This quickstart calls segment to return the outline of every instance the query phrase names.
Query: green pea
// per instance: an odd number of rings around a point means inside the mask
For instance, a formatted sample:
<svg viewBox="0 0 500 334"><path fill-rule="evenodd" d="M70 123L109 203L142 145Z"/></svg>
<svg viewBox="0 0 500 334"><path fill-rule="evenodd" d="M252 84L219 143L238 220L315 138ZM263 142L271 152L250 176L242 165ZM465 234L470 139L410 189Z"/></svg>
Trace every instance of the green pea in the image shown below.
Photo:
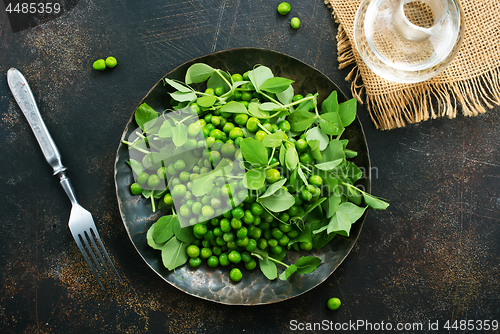
<svg viewBox="0 0 500 334"><path fill-rule="evenodd" d="M269 183L273 183L277 182L280 178L281 177L280 172L276 169L272 168L274 169L270 169L266 170L266 179Z"/></svg>
<svg viewBox="0 0 500 334"><path fill-rule="evenodd" d="M268 247L268 243L266 239L261 238L257 240L257 245L259 249L264 250Z"/></svg>
<svg viewBox="0 0 500 334"><path fill-rule="evenodd" d="M200 250L198 246L194 245L191 245L186 248L187 255L192 258L197 258L200 254Z"/></svg>
<svg viewBox="0 0 500 334"><path fill-rule="evenodd" d="M257 247L257 241L254 239L249 239L249 241L246 247L245 248L246 250L250 252L256 249Z"/></svg>
<svg viewBox="0 0 500 334"><path fill-rule="evenodd" d="M257 263L253 257L250 261L245 263L244 265L247 270L252 270L256 268L257 264Z"/></svg>
<svg viewBox="0 0 500 334"><path fill-rule="evenodd" d="M241 270L237 268L233 268L230 272L230 277L232 281L237 282L241 281L241 280L243 276Z"/></svg>
<svg viewBox="0 0 500 334"><path fill-rule="evenodd" d="M248 120L248 115L244 114L237 114L234 118L234 122L239 125L241 126L245 126Z"/></svg>
<svg viewBox="0 0 500 334"><path fill-rule="evenodd" d="M331 310L337 310L341 305L341 300L339 298L333 297L335 298L330 298L327 302L327 307Z"/></svg>
<svg viewBox="0 0 500 334"><path fill-rule="evenodd" d="M145 172L143 172L139 174L137 178L137 183L139 183L141 185L147 183L149 176L149 174Z"/></svg>
<svg viewBox="0 0 500 334"><path fill-rule="evenodd" d="M200 251L200 257L203 259L207 259L211 256L213 255L212 251L211 249L207 247L203 247Z"/></svg>
<svg viewBox="0 0 500 334"><path fill-rule="evenodd" d="M242 96L241 97L242 101L249 101L251 100L253 96L252 97L252 93L248 92L242 92Z"/></svg>
<svg viewBox="0 0 500 334"><path fill-rule="evenodd" d="M202 215L207 218L208 218L213 216L215 212L213 208L211 206L205 205L202 208Z"/></svg>
<svg viewBox="0 0 500 334"><path fill-rule="evenodd" d="M245 210L245 213L242 219L246 224L252 224L254 221L254 216L250 210Z"/></svg>
<svg viewBox="0 0 500 334"><path fill-rule="evenodd" d="M138 183L133 183L130 187L131 192L133 195L137 195L141 194L143 190L140 184Z"/></svg>
<svg viewBox="0 0 500 334"><path fill-rule="evenodd" d="M238 251L232 250L228 255L229 260L233 263L237 264L237 263L241 262L241 255Z"/></svg>
<svg viewBox="0 0 500 334"><path fill-rule="evenodd" d="M260 120L258 118L254 117L251 117L247 120L246 125L247 130L253 133L257 132L258 128L259 130L258 124L260 124Z"/></svg>
<svg viewBox="0 0 500 334"><path fill-rule="evenodd" d="M242 81L244 80L242 75L240 74L235 73L235 75L234 73L231 77L234 83L235 82Z"/></svg>
<svg viewBox="0 0 500 334"><path fill-rule="evenodd" d="M189 263L192 268L195 268L200 266L202 262L201 258L197 257L198 258L191 258L189 259Z"/></svg>
<svg viewBox="0 0 500 334"><path fill-rule="evenodd" d="M230 262L228 258L228 254L226 253L222 253L219 257L219 264L222 266L227 266L231 263Z"/></svg>
<svg viewBox="0 0 500 334"><path fill-rule="evenodd" d="M147 183L148 187L152 188L156 188L160 183L161 181L157 174L153 174L149 176Z"/></svg>
<svg viewBox="0 0 500 334"><path fill-rule="evenodd" d="M295 17L291 19L290 24L292 28L297 29L299 28L301 23L299 18Z"/></svg>
<svg viewBox="0 0 500 334"><path fill-rule="evenodd" d="M196 234L201 235L205 235L207 232L207 226L205 224L199 223L193 227L193 232Z"/></svg>
<svg viewBox="0 0 500 334"><path fill-rule="evenodd" d="M255 137L256 140L262 141L267 134L265 131L261 130L260 130L256 132Z"/></svg>
<svg viewBox="0 0 500 334"><path fill-rule="evenodd" d="M239 137L243 137L244 135L242 129L238 127L234 127L229 133L229 138L233 140L234 140Z"/></svg>
<svg viewBox="0 0 500 334"><path fill-rule="evenodd" d="M286 15L291 9L291 8L290 4L286 2L283 2L279 4L277 8L278 13L282 15Z"/></svg>
<svg viewBox="0 0 500 334"><path fill-rule="evenodd" d="M165 194L164 199L163 199L165 204L169 205L173 205L173 199L171 195L172 194Z"/></svg>
<svg viewBox="0 0 500 334"><path fill-rule="evenodd" d="M286 132L290 131L291 127L290 122L286 120L282 120L282 121L278 123L278 125L279 129L285 132Z"/></svg>
<svg viewBox="0 0 500 334"><path fill-rule="evenodd" d="M225 92L225 88L223 86L219 86L217 87L216 87L214 91L215 95L220 96L224 94Z"/></svg>
<svg viewBox="0 0 500 334"><path fill-rule="evenodd" d="M94 60L93 67L94 69L100 71L102 71L106 69L106 64L104 59L99 59L95 61Z"/></svg>
<svg viewBox="0 0 500 334"><path fill-rule="evenodd" d="M117 64L117 61L115 57L109 56L111 57L107 57L105 61L105 65L110 68L114 68Z"/></svg>

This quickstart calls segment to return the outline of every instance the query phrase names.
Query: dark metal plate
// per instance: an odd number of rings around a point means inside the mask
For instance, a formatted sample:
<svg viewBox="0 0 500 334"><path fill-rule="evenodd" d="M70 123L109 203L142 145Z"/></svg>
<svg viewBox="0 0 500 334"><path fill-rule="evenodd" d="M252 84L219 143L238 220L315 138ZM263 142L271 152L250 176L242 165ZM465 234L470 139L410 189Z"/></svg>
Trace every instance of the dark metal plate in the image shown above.
<svg viewBox="0 0 500 334"><path fill-rule="evenodd" d="M228 267L210 268L204 264L196 269L192 269L187 265L170 272L162 264L160 252L149 247L146 241L146 231L160 217L161 213L152 213L150 201L130 193L129 186L133 181L131 170L126 162L129 158L128 147L120 143L115 163L115 184L120 212L126 229L132 242L143 259L155 272L172 285L191 295L223 304L242 305L252 305L267 304L282 301L303 294L326 280L344 260L354 246L366 217L366 213L352 228L349 238L337 236L323 249L309 253L321 258L323 262L314 273L303 275L294 275L287 281L276 280L270 281L257 269L251 272L245 270L243 279L237 283L230 281ZM345 101L346 97L332 81L319 71L300 61L284 54L262 49L250 48L238 48L219 52L189 61L166 75L166 77L183 81L187 68L194 63L202 62L231 73L242 73L253 68L257 63L270 67L275 75L289 78L295 81L293 85L296 92L307 93L319 92L319 101L325 99L333 90L337 90L339 102ZM367 145L362 127L357 118L345 131L343 137L349 139L349 148L358 152L354 162L365 172L365 176L358 182L370 193L370 181L369 177L370 163ZM157 111L161 112L169 107L167 89L160 80L140 103L147 103ZM126 139L137 126L132 115L122 135L122 139ZM294 262L300 255L295 252L289 252L284 262Z"/></svg>

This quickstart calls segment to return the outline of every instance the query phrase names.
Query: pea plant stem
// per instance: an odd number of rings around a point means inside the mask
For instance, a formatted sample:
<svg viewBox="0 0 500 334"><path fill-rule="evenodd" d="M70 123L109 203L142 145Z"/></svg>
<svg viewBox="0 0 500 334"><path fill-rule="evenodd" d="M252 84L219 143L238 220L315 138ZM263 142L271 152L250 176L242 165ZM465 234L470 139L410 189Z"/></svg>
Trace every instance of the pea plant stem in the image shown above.
<svg viewBox="0 0 500 334"><path fill-rule="evenodd" d="M282 265L287 268L290 266L280 261L269 256L268 255L268 259L278 264Z"/></svg>
<svg viewBox="0 0 500 334"><path fill-rule="evenodd" d="M260 94L261 94L272 102L278 105L282 108L284 108L283 104L282 104L278 101L277 101L271 97L269 96L265 93L261 91L260 90Z"/></svg>
<svg viewBox="0 0 500 334"><path fill-rule="evenodd" d="M273 158L275 153L276 147L273 147L272 154L271 153L270 158L268 162L268 166L270 164Z"/></svg>
<svg viewBox="0 0 500 334"><path fill-rule="evenodd" d="M265 128L262 124L258 123L256 124L264 131L268 134L271 134L271 132Z"/></svg>
<svg viewBox="0 0 500 334"><path fill-rule="evenodd" d="M315 99L316 97L315 95L311 95L313 96L306 97L294 102L284 105L283 104L283 108L287 108L286 109L290 108L290 107L301 103L308 100Z"/></svg>
<svg viewBox="0 0 500 334"><path fill-rule="evenodd" d="M371 195L362 190L348 183L342 182L341 183L341 184L346 186L357 191L361 192L362 194Z"/></svg>

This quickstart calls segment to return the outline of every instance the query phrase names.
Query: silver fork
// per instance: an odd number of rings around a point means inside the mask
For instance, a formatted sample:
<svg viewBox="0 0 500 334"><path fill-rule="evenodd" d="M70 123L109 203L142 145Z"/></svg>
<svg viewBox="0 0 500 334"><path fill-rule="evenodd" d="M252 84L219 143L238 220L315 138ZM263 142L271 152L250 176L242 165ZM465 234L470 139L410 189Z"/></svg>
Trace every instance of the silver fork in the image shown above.
<svg viewBox="0 0 500 334"><path fill-rule="evenodd" d="M123 282L108 254L101 240L90 212L86 210L77 202L73 188L65 172L66 167L62 165L60 154L42 118L38 108L33 94L24 76L16 69L12 68L7 71L7 79L9 87L15 99L30 125L47 161L54 171L54 175L59 176L61 184L71 202L72 206L69 222L69 228L83 256L102 289L106 289L100 277L102 277L109 285L111 280L116 283L118 281Z"/></svg>

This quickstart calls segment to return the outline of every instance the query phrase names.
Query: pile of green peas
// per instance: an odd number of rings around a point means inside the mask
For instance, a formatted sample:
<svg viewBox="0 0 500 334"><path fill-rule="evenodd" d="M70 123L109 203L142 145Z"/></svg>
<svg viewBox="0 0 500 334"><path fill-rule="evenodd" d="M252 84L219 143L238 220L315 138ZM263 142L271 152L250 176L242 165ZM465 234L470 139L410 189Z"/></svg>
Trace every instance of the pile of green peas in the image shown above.
<svg viewBox="0 0 500 334"><path fill-rule="evenodd" d="M189 257L189 265L193 268L199 267L204 261L210 268L233 266L229 276L235 283L242 279L241 266L248 270L254 270L257 266L256 258L251 255L256 250L267 251L272 257L287 251L290 242L299 236L300 230L296 224L291 223L293 218L302 217L307 209L321 194L322 178L318 175L310 175L308 187L298 186L301 182L295 182L289 177L286 186L295 199L295 204L286 211L278 213L271 213L256 201L256 196L244 186L242 180L225 183L221 180L216 182L210 196L195 197L192 192L193 181L211 171L223 158L230 162L241 156L238 147L249 132L256 139L261 141L269 134L280 130L286 133L290 132L290 124L286 119L272 125L267 119L261 119L244 114L221 113L217 110L204 110L195 103L190 105L191 112L204 116L188 126L188 140L184 145L199 158L196 164L188 170L186 162L180 159L164 167L160 167L156 174L141 173L131 187L132 194L140 194L144 185L154 188L169 177L169 189L163 198L164 205L176 207L179 218L188 221L196 238L187 248L186 252ZM302 164L309 165L314 163L314 159L303 133L296 139L290 137L285 145L294 145L299 155L299 159ZM275 167L266 169L266 184L255 193L262 194L269 185L283 178L283 170L279 165L278 153L277 151L268 164ZM234 99L247 107L251 101L266 101L258 92L243 91L234 93ZM311 251L312 242L296 242L291 245L297 251ZM225 93L224 87L206 88L205 93L219 96ZM232 74L233 81L248 80L248 72L242 75ZM242 164L238 175L242 177L246 170ZM293 101L301 100L304 96L294 95ZM233 194L237 198L236 203L228 198ZM227 205L232 210L225 210L223 205ZM203 135L204 140L198 140Z"/></svg>

